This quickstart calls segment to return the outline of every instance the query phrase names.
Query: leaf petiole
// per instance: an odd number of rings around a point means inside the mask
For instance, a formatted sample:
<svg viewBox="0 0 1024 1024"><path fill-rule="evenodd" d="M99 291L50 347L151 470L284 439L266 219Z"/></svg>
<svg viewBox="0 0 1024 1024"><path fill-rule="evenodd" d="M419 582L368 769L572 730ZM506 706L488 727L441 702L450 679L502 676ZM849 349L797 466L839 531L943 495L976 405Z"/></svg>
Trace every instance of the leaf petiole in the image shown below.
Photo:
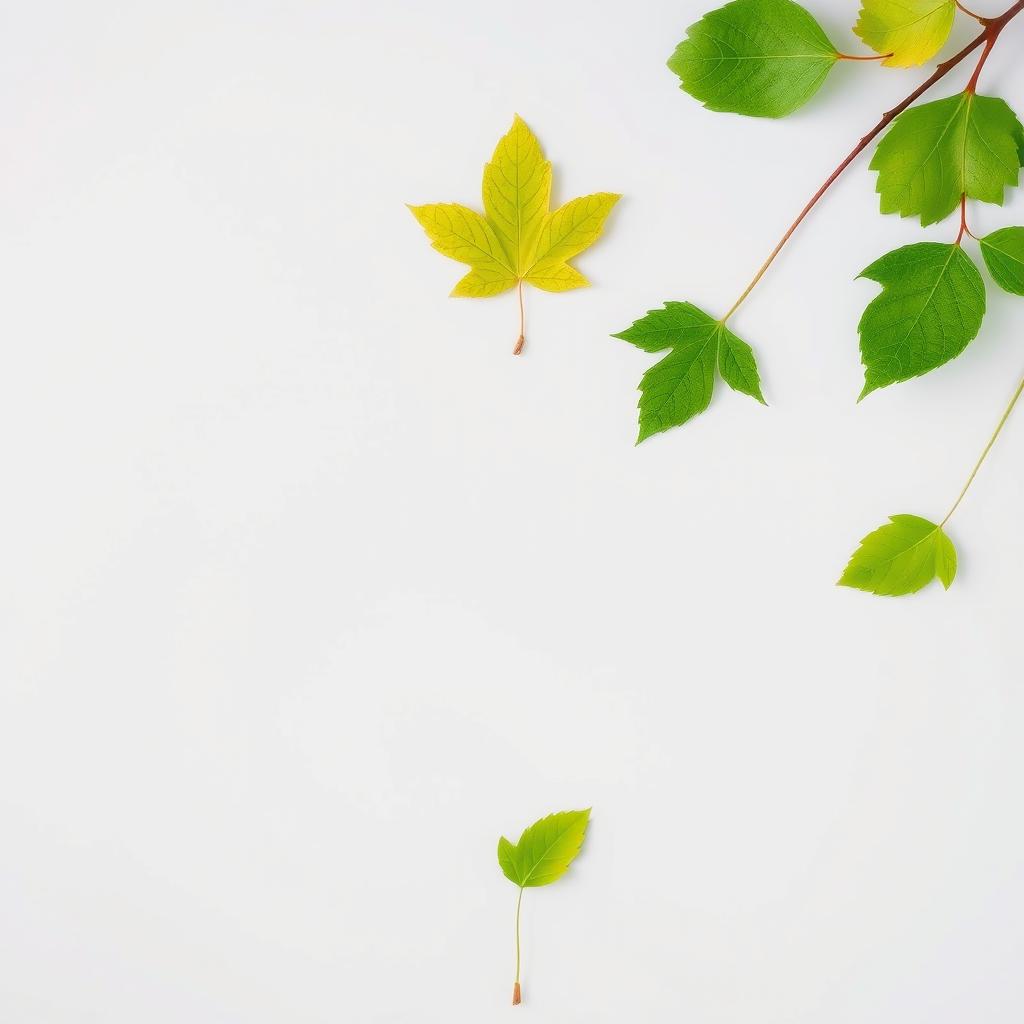
<svg viewBox="0 0 1024 1024"><path fill-rule="evenodd" d="M956 511L966 495L986 459L1011 415L1017 403L1024 391L1024 378L1022 378L1002 417L972 471L957 499L945 517L939 525L941 529L946 525Z"/></svg>
<svg viewBox="0 0 1024 1024"><path fill-rule="evenodd" d="M515 923L516 957L516 970L512 1001L513 1005L519 1005L521 1002L521 986L520 982L521 972L520 920L521 910L521 906L524 888L520 887L519 893L517 901Z"/></svg>
<svg viewBox="0 0 1024 1024"><path fill-rule="evenodd" d="M973 239L978 238L970 230L967 225L966 212L966 202L967 198L965 192L961 197L960 205L961 209L961 215L959 232L955 241L955 245L960 245L962 239L965 233Z"/></svg>
<svg viewBox="0 0 1024 1024"><path fill-rule="evenodd" d="M515 355L520 355L525 345L525 316L524 305L523 280L519 278L518 285L518 297L520 316L520 331L513 353Z"/></svg>
<svg viewBox="0 0 1024 1024"><path fill-rule="evenodd" d="M962 13L983 25L987 24L989 20L969 9L958 0L954 0L956 8Z"/></svg>
<svg viewBox="0 0 1024 1024"><path fill-rule="evenodd" d="M894 55L891 53L866 55L851 55L836 51L836 55L837 59L847 61L879 61L886 60Z"/></svg>

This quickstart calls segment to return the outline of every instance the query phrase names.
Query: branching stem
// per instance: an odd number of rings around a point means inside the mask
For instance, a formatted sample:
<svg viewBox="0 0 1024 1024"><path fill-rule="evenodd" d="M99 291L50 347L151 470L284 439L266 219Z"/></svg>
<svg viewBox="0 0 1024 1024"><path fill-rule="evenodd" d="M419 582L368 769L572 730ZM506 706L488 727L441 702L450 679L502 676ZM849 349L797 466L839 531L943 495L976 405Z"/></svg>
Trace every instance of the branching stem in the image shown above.
<svg viewBox="0 0 1024 1024"><path fill-rule="evenodd" d="M933 73L916 89L899 104L884 114L877 124L858 143L836 168L805 206L743 292L721 321L723 325L738 309L754 289L806 217L833 184L853 162L890 123L980 46L985 45L985 50L972 78L971 85L975 84L981 69L1003 28L1024 9L1024 0L1018 0L1010 8L997 18L984 20L982 32L953 56L938 65Z"/></svg>
<svg viewBox="0 0 1024 1024"><path fill-rule="evenodd" d="M515 355L520 355L525 345L525 315L524 306L523 283L522 278L518 282L518 296L520 316L520 331L513 353Z"/></svg>
<svg viewBox="0 0 1024 1024"><path fill-rule="evenodd" d="M963 500L1004 427L1024 391L1024 379L1022 379L1007 407L995 430L974 467L967 481L955 502L940 524L940 528L945 526L953 515Z"/></svg>

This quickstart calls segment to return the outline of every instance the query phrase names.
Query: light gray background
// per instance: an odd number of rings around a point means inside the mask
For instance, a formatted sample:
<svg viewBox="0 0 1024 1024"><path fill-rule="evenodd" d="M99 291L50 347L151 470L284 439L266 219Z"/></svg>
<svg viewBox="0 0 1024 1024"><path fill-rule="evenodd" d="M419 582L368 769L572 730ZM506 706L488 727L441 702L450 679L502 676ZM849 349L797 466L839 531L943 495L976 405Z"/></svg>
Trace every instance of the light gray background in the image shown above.
<svg viewBox="0 0 1024 1024"><path fill-rule="evenodd" d="M758 350L771 409L724 390L694 424L634 449L636 382L654 359L607 335L667 298L724 310L812 191L857 137L923 75L843 64L807 109L782 124L711 114L679 92L663 61L706 3L521 0L513 9L477 2L5 3L0 8L0 299L3 586L0 590L0 1017L11 1024L491 1023L511 1013L513 891L496 866L495 842L552 809L594 805L592 833L569 879L524 901L524 1016L535 1023L1016 1024L1024 997L1024 843L1019 792L1024 756L1020 661L1024 413L1012 423L951 528L963 561L956 587L893 603L832 586L858 538L893 512L945 513L1024 368L1024 307L992 289L984 333L955 364L858 405L857 319L877 287L854 276L896 245L955 232L878 216L873 177L860 161L818 211L733 325ZM449 301L460 267L432 252L403 203L478 201L481 166L516 110L534 127L555 164L557 200L601 189L625 193L602 242L578 261L595 287L567 295L528 294L529 350L514 360L515 300ZM993 55L981 87L1024 105L1024 17ZM855 1L812 4L837 45L854 50ZM1008 210L975 209L976 231L1024 220L1019 195Z"/></svg>

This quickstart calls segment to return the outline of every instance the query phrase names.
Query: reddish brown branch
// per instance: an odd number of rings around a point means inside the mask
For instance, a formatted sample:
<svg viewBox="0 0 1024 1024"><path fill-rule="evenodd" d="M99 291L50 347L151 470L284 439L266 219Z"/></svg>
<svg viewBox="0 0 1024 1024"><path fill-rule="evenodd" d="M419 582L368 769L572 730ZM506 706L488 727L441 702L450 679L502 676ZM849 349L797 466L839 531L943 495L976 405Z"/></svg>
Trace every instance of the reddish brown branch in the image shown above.
<svg viewBox="0 0 1024 1024"><path fill-rule="evenodd" d="M1024 9L1024 0L1018 0L1010 8L997 18L985 20L983 31L953 56L938 65L932 75L900 103L885 113L879 121L857 144L836 168L805 206L739 298L721 321L725 323L735 312L753 290L803 221L832 185L864 150L887 128L890 123L980 46L985 45L985 50L968 87L970 91L976 83L980 71L1004 27Z"/></svg>

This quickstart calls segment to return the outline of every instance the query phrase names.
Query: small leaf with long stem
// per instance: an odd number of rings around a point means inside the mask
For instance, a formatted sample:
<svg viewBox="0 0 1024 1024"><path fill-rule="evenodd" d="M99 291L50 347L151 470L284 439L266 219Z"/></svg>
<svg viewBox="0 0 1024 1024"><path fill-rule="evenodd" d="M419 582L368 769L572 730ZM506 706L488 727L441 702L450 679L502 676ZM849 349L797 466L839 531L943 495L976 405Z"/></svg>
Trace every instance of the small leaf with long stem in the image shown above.
<svg viewBox="0 0 1024 1024"><path fill-rule="evenodd" d="M957 498L944 518L937 524L917 516L906 515L892 516L889 523L865 537L856 551L839 581L839 585L862 590L881 596L904 596L921 590L938 576L947 591L952 584L957 570L957 556L955 547L945 532L946 526L963 501L1024 391L1024 379L1022 379Z"/></svg>
<svg viewBox="0 0 1024 1024"><path fill-rule="evenodd" d="M522 898L525 888L541 887L553 883L562 877L578 854L584 840L590 817L590 809L579 811L558 812L541 819L524 830L518 842L514 844L504 837L499 838L497 852L499 865L507 878L519 887L515 917L516 970L513 993L513 1005L518 1005L522 999L520 925Z"/></svg>

